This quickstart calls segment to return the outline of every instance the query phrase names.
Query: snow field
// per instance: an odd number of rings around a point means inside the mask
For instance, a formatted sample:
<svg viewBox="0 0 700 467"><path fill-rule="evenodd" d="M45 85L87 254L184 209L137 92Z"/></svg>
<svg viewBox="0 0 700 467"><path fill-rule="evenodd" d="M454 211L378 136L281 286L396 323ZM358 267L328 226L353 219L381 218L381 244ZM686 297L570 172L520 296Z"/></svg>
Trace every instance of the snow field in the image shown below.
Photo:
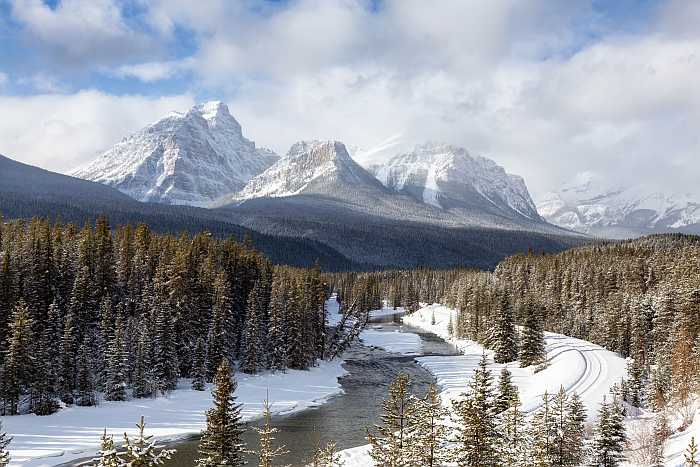
<svg viewBox="0 0 700 467"><path fill-rule="evenodd" d="M381 331L373 329L365 329L360 335L360 339L366 345L380 348L389 352L398 353L404 355L420 355L422 348L422 342L420 337L413 333L406 333L398 331L391 332Z"/></svg>

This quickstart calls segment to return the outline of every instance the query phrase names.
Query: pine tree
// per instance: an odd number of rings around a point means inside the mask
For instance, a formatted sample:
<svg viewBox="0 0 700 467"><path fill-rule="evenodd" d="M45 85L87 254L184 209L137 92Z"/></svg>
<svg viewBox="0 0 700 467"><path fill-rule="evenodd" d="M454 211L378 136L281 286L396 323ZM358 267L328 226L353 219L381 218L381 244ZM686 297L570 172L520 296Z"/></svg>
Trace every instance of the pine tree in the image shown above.
<svg viewBox="0 0 700 467"><path fill-rule="evenodd" d="M390 467L401 467L411 465L411 453L408 448L414 440L410 440L409 428L413 422L415 414L415 403L410 392L410 380L407 374L399 374L390 385L388 398L382 404L383 411L380 417L381 425L375 425L376 435L368 431L367 438L371 447L370 455L378 465Z"/></svg>
<svg viewBox="0 0 700 467"><path fill-rule="evenodd" d="M510 407L518 396L518 391L517 386L513 385L511 372L505 367L503 367L500 374L498 385L498 393L495 400L494 406L496 413L502 413Z"/></svg>
<svg viewBox="0 0 700 467"><path fill-rule="evenodd" d="M155 442L151 441L152 435L144 435L145 426L144 417L142 416L139 423L136 425L139 431L138 437L132 441L126 433L124 433L124 444L125 452L123 455L123 464L119 465L126 465L130 467L145 467L158 466L163 464L165 460L171 459L176 450L161 449Z"/></svg>
<svg viewBox="0 0 700 467"><path fill-rule="evenodd" d="M259 436L259 444L257 454L259 461L259 467L272 467L276 458L286 455L288 452L283 445L277 447L273 447L275 439L275 434L279 430L271 425L271 414L268 399L265 399L263 407L263 426L254 428Z"/></svg>
<svg viewBox="0 0 700 467"><path fill-rule="evenodd" d="M149 397L155 394L157 387L153 370L151 356L152 342L148 324L146 323L138 330L138 334L135 351L134 362L132 386L132 397L139 398Z"/></svg>
<svg viewBox="0 0 700 467"><path fill-rule="evenodd" d="M496 463L498 438L491 373L487 368L486 356L484 353L469 385L469 390L459 399L453 402L454 415L457 426L456 433L456 440L457 445L454 451L454 461L460 466L475 466L492 465Z"/></svg>
<svg viewBox="0 0 700 467"><path fill-rule="evenodd" d="M282 370L288 367L287 318L287 311L289 295L287 285L284 277L276 274L272 287L270 303L270 317L268 335L268 351L270 362L270 367L275 370Z"/></svg>
<svg viewBox="0 0 700 467"><path fill-rule="evenodd" d="M519 357L521 366L524 367L541 364L545 359L545 348L544 335L541 322L541 310L530 300L526 303L525 312L525 321L522 333L522 337Z"/></svg>
<svg viewBox="0 0 700 467"><path fill-rule="evenodd" d="M76 404L80 406L92 406L96 405L95 387L93 373L91 367L90 357L91 353L87 336L80 347L78 360L77 391L77 397Z"/></svg>
<svg viewBox="0 0 700 467"><path fill-rule="evenodd" d="M337 451L337 445L335 441L329 441L323 446L319 440L315 448L314 453L309 463L309 467L343 467L345 463Z"/></svg>
<svg viewBox="0 0 700 467"><path fill-rule="evenodd" d="M554 464L554 440L556 436L556 426L553 414L552 399L546 390L542 397L542 405L535 413L531 421L531 429L532 445L531 449L532 465L540 467L546 467Z"/></svg>
<svg viewBox="0 0 700 467"><path fill-rule="evenodd" d="M244 334L244 341L243 356L241 370L246 373L255 374L265 362L264 347L261 342L262 334L262 317L265 312L265 308L263 307L264 297L263 285L260 281L256 281L255 285L249 296L246 311L246 316Z"/></svg>
<svg viewBox="0 0 700 467"><path fill-rule="evenodd" d="M32 380L33 361L32 356L32 328L33 324L27 305L21 300L15 307L13 312L5 357L2 382L2 393L4 412L10 415L19 414L21 397L29 387Z"/></svg>
<svg viewBox="0 0 700 467"><path fill-rule="evenodd" d="M615 402L610 405L607 401L603 400L598 415L598 421L593 444L592 457L592 461L593 465L605 467L614 467L619 465L624 459L623 451L626 438L624 430L622 408Z"/></svg>
<svg viewBox="0 0 700 467"><path fill-rule="evenodd" d="M494 359L496 363L505 363L513 361L517 359L518 351L516 331L512 305L510 297L507 292L502 292L496 315L495 322L491 331L491 335L489 343L494 352Z"/></svg>
<svg viewBox="0 0 700 467"><path fill-rule="evenodd" d="M569 398L566 410L566 428L568 443L567 445L566 456L567 465L579 465L584 462L585 455L584 444L585 430L586 412L585 407L577 392L574 392Z"/></svg>
<svg viewBox="0 0 700 467"><path fill-rule="evenodd" d="M231 303L230 288L227 280L225 274L221 273L217 277L214 283L214 296L212 314L212 318L209 331L207 355L208 355L208 361L207 380L212 380L223 358L230 358L232 355L232 345L230 333L231 323Z"/></svg>
<svg viewBox="0 0 700 467"><path fill-rule="evenodd" d="M57 397L59 391L58 384L59 375L55 363L60 361L60 317L55 300L49 307L46 323L37 344L35 355L34 373L32 389L32 412L38 415L49 415L56 412L59 408Z"/></svg>
<svg viewBox="0 0 700 467"><path fill-rule="evenodd" d="M157 306L156 311L155 331L154 368L156 382L158 390L164 393L175 389L177 385L177 381L179 370L178 358L176 347L174 323L165 304L162 303Z"/></svg>
<svg viewBox="0 0 700 467"><path fill-rule="evenodd" d="M684 455L684 460L685 462L684 467L696 467L700 466L700 455L698 451L698 447L695 441L695 437L693 436ZM2 463L0 459L0 466ZM0 443L0 448L2 447Z"/></svg>
<svg viewBox="0 0 700 467"><path fill-rule="evenodd" d="M199 448L200 457L197 461L197 467L211 467L223 465L238 466L246 464L243 456L245 452L245 446L241 439L243 433L240 404L236 404L235 392L237 384L233 376L227 359L223 359L220 364L214 380L213 401L214 406L207 412L207 427L202 433Z"/></svg>
<svg viewBox="0 0 700 467"><path fill-rule="evenodd" d="M204 341L200 338L197 342L193 364L192 385L192 389L199 391L205 391L206 379L207 365L204 345Z"/></svg>
<svg viewBox="0 0 700 467"><path fill-rule="evenodd" d="M120 309L114 322L114 327L107 357L107 368L105 386L105 399L109 401L122 401L126 400L127 372L127 356L125 344L123 317Z"/></svg>
<svg viewBox="0 0 700 467"><path fill-rule="evenodd" d="M527 428L525 417L521 410L520 398L516 390L514 398L510 400L510 406L500 416L500 426L503 427L500 442L499 454L504 465L511 467L530 467L531 461L529 449L531 441Z"/></svg>
<svg viewBox="0 0 700 467"><path fill-rule="evenodd" d="M64 324L61 340L61 400L68 405L74 403L74 392L76 388L77 368L76 356L78 353L78 347L77 334L75 328L75 318L72 312L68 311Z"/></svg>
<svg viewBox="0 0 700 467"><path fill-rule="evenodd" d="M99 453L99 458L92 459L97 462L89 467L121 467L124 462L118 455L115 446L113 436L107 434L106 427L101 438L101 445Z"/></svg>
<svg viewBox="0 0 700 467"><path fill-rule="evenodd" d="M447 426L443 423L449 412L442 405L436 386L430 385L424 397L415 401L415 413L414 418L408 429L411 442L407 447L411 452L410 457L421 466L430 467L442 465L449 460L448 450L446 445L447 439Z"/></svg>
<svg viewBox="0 0 700 467"><path fill-rule="evenodd" d="M2 421L0 421L0 467L5 467L9 464L10 460L10 456L9 452L7 448L12 440L12 438L5 433L2 428Z"/></svg>

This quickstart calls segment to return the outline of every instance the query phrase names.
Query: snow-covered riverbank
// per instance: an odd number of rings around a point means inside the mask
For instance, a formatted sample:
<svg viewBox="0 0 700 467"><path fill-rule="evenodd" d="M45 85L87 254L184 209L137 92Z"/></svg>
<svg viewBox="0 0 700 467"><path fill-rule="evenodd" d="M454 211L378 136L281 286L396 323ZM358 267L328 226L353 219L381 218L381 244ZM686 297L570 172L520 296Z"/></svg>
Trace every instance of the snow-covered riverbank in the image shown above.
<svg viewBox="0 0 700 467"><path fill-rule="evenodd" d="M533 368L520 368L518 361L504 365L490 363L489 367L496 377L503 366L507 366L513 375L513 382L518 386L524 412L532 412L540 406L544 392L555 393L562 385L568 393L575 392L580 395L588 411L589 420L594 420L600 403L611 387L626 374L626 361L618 355L588 342L553 333L545 333L546 347L549 366L536 374ZM415 360L434 375L441 392L443 403L447 405L465 391L484 351L489 356L489 351L473 341L451 338L448 332L450 317L455 323L456 311L442 305L434 304L425 307L403 318L403 323L435 334L459 348L462 355L419 357ZM347 467L374 465L368 455L369 446L360 446L342 452Z"/></svg>

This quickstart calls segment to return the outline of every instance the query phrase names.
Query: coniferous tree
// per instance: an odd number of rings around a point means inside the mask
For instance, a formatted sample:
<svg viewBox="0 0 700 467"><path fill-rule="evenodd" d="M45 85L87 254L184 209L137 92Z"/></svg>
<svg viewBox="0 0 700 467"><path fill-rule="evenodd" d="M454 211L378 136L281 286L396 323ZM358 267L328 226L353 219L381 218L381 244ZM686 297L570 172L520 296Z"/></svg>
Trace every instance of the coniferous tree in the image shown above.
<svg viewBox="0 0 700 467"><path fill-rule="evenodd" d="M598 420L592 450L591 460L593 465L605 467L617 467L624 459L623 451L626 438L624 428L622 410L617 402L609 403L603 399L598 415Z"/></svg>
<svg viewBox="0 0 700 467"><path fill-rule="evenodd" d="M490 346L494 351L494 359L496 363L505 363L516 360L518 353L517 338L514 318L513 309L510 297L508 293L502 292L491 334L489 342Z"/></svg>
<svg viewBox="0 0 700 467"><path fill-rule="evenodd" d="M288 367L288 358L287 351L288 347L287 338L287 320L288 294L287 285L282 277L275 276L273 281L270 302L270 317L268 335L268 349L270 367L275 370L282 370Z"/></svg>
<svg viewBox="0 0 700 467"><path fill-rule="evenodd" d="M241 416L241 405L236 403L235 391L237 384L232 374L230 366L227 360L223 359L220 364L214 380L213 401L214 406L207 412L207 427L202 433L199 448L200 456L197 460L197 467L211 467L223 465L236 466L244 465L245 444L240 440L243 432Z"/></svg>
<svg viewBox="0 0 700 467"><path fill-rule="evenodd" d="M60 341L61 337L60 326L60 317L57 305L55 301L49 307L46 323L37 344L32 389L32 412L38 415L49 415L57 411L59 407L57 399L59 391L59 369L54 363L60 361Z"/></svg>
<svg viewBox="0 0 700 467"><path fill-rule="evenodd" d="M579 465L583 463L585 459L584 439L585 433L586 409L577 392L573 392L569 398L566 409L566 428L568 443L566 453L566 459L569 465Z"/></svg>
<svg viewBox="0 0 700 467"><path fill-rule="evenodd" d="M531 461L529 448L531 443L530 434L528 431L525 416L521 410L520 398L516 390L515 396L510 401L510 405L500 416L500 425L502 428L502 436L500 442L499 454L505 465L512 467L530 467Z"/></svg>
<svg viewBox="0 0 700 467"><path fill-rule="evenodd" d="M158 390L162 392L168 392L176 388L179 369L178 359L176 347L174 323L165 304L161 303L156 307L155 330L154 369L156 382Z"/></svg>
<svg viewBox="0 0 700 467"><path fill-rule="evenodd" d="M134 360L133 378L132 385L132 395L136 398L142 398L154 395L157 389L157 384L152 364L151 354L152 342L148 324L146 324L139 329L136 344Z"/></svg>
<svg viewBox="0 0 700 467"><path fill-rule="evenodd" d="M18 414L21 407L21 398L31 383L33 362L32 355L32 330L33 323L27 305L21 300L15 307L12 316L3 370L2 393L4 412L10 415Z"/></svg>
<svg viewBox="0 0 700 467"><path fill-rule="evenodd" d="M107 356L107 367L104 396L107 401L122 401L126 400L127 372L127 356L124 335L124 325L121 311L119 311L114 322L114 328Z"/></svg>
<svg viewBox="0 0 700 467"><path fill-rule="evenodd" d="M230 318L232 304L230 294L230 288L227 280L225 274L221 273L216 278L214 284L214 296L212 314L212 318L209 331L207 356L208 354L208 362L207 379L211 381L215 375L222 358L231 358L233 346L231 340L233 336L230 335L231 323L231 316Z"/></svg>
<svg viewBox="0 0 700 467"><path fill-rule="evenodd" d="M475 371L467 393L463 394L462 398L453 402L454 417L457 425L456 440L457 445L454 450L454 461L460 466L473 466L492 465L497 462L498 435L496 425L495 401L492 386L492 377L487 365L486 355L483 354L479 366Z"/></svg>
<svg viewBox="0 0 700 467"><path fill-rule="evenodd" d="M115 446L113 436L107 434L106 427L101 438L101 445L98 458L92 460L97 462L90 467L121 467L124 462L118 455Z"/></svg>
<svg viewBox="0 0 700 467"><path fill-rule="evenodd" d="M192 385L192 389L199 391L204 391L206 384L206 376L207 368L204 342L202 338L198 339L195 351L193 364Z"/></svg>
<svg viewBox="0 0 700 467"><path fill-rule="evenodd" d="M512 373L504 366L501 371L498 383L498 392L495 399L494 406L496 413L500 413L510 408L518 396L518 390L512 381Z"/></svg>
<svg viewBox="0 0 700 467"><path fill-rule="evenodd" d="M382 404L383 411L380 417L381 424L375 425L376 435L368 431L367 438L371 447L370 455L377 464L389 467L403 467L411 464L411 452L408 448L411 444L409 428L415 415L415 402L410 392L410 380L407 374L399 374L390 385L388 397Z"/></svg>
<svg viewBox="0 0 700 467"><path fill-rule="evenodd" d="M447 446L447 426L443 423L449 412L443 406L436 386L430 385L424 397L415 401L415 414L408 430L411 443L407 445L410 452L410 457L421 466L430 467L442 465L449 460L449 454Z"/></svg>
<svg viewBox="0 0 700 467"><path fill-rule="evenodd" d="M61 352L62 356L61 363L61 400L68 405L74 403L74 393L76 386L77 373L78 373L76 356L79 350L78 346L77 335L75 328L75 315L69 310L64 322L64 324L61 340Z"/></svg>
<svg viewBox="0 0 700 467"><path fill-rule="evenodd" d="M7 449L12 439L3 431L2 426L2 421L0 421L0 467L5 467L9 464L10 460L10 455L8 449Z"/></svg>
<svg viewBox="0 0 700 467"><path fill-rule="evenodd" d="M309 467L343 467L345 464L337 450L337 445L335 441L328 441L324 446L319 441L316 446L314 453L309 463Z"/></svg>
<svg viewBox="0 0 700 467"><path fill-rule="evenodd" d="M696 467L700 466L700 454L698 450L698 447L695 441L695 437L693 435L690 442L684 455L684 459L685 463L684 467Z"/></svg>
<svg viewBox="0 0 700 467"><path fill-rule="evenodd" d="M254 428L259 436L259 444L257 454L259 461L259 467L272 467L276 459L288 453L283 444L274 448L275 435L279 430L271 425L271 415L268 398L263 403L263 426Z"/></svg>
<svg viewBox="0 0 700 467"><path fill-rule="evenodd" d="M165 460L171 459L176 450L163 449L152 441L152 435L144 435L145 426L144 417L142 416L139 423L136 425L139 431L138 436L132 441L126 433L124 433L124 446L125 452L123 455L123 463L119 465L127 465L131 467L148 467L162 465Z"/></svg>
<svg viewBox="0 0 700 467"><path fill-rule="evenodd" d="M263 327L262 318L265 312L264 304L265 300L262 281L257 281L250 294L246 311L246 315L244 335L244 355L241 368L244 373L255 374L264 364L265 360L264 351L264 347L262 343L263 335Z"/></svg>
<svg viewBox="0 0 700 467"><path fill-rule="evenodd" d="M76 404L80 406L92 406L96 405L96 400L94 378L90 360L91 352L87 336L80 347L77 368L77 393Z"/></svg>
<svg viewBox="0 0 700 467"><path fill-rule="evenodd" d="M545 359L545 348L544 335L541 323L540 309L536 307L532 301L527 301L525 309L526 315L522 333L522 337L520 345L520 353L519 357L521 366L524 367L541 364Z"/></svg>
<svg viewBox="0 0 700 467"><path fill-rule="evenodd" d="M552 399L546 390L542 397L542 405L535 413L532 419L530 428L532 441L531 453L533 466L544 467L554 464L554 439L556 435L556 426L552 408Z"/></svg>

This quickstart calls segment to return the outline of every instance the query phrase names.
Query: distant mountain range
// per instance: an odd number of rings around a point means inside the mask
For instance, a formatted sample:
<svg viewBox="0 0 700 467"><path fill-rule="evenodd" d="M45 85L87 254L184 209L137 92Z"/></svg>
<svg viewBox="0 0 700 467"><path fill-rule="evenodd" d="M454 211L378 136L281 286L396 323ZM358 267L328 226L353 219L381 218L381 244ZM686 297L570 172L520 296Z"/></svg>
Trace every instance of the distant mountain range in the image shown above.
<svg viewBox="0 0 700 467"><path fill-rule="evenodd" d="M687 194L673 194L657 192L642 186L616 186L606 182L597 174L585 171L556 191L548 193L539 200L537 207L540 214L551 223L570 229L596 236L608 238L628 238L655 233L676 232L700 234L700 201Z"/></svg>
<svg viewBox="0 0 700 467"><path fill-rule="evenodd" d="M396 156L383 165L365 169L352 158L344 144L337 141L300 141L281 157L243 137L241 126L221 102L209 102L197 105L185 113L173 113L126 138L88 164L70 173L75 176L104 186L24 166L19 181L40 172L56 184L53 195L32 186L17 186L15 192L0 189L0 209L8 215L67 215L69 219L88 218L102 211L116 217L113 222L144 220L168 231L208 229L219 235L255 233L262 245L277 238L287 251L271 255L283 262L303 264L316 254L334 268L412 267L422 265L491 267L506 255L527 251L557 251L587 240L579 235L546 222L539 215L522 178L509 174L490 159L471 156L465 149L431 142ZM309 247L309 254L298 252L302 244ZM89 194L101 189L101 195Z"/></svg>

